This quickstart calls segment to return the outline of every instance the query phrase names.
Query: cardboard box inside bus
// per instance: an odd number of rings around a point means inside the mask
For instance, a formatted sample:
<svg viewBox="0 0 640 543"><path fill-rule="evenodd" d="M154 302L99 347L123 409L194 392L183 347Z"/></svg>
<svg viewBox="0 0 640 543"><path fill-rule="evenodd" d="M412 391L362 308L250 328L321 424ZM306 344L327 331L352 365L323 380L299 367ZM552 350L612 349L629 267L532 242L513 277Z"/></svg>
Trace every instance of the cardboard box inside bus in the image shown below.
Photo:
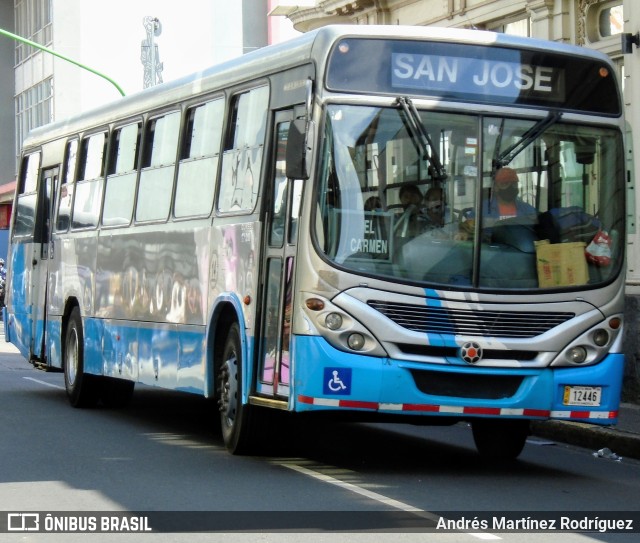
<svg viewBox="0 0 640 543"><path fill-rule="evenodd" d="M552 244L547 240L535 241L538 279L540 287L569 286L586 284L588 280L588 270L585 255L585 242L558 243Z"/></svg>

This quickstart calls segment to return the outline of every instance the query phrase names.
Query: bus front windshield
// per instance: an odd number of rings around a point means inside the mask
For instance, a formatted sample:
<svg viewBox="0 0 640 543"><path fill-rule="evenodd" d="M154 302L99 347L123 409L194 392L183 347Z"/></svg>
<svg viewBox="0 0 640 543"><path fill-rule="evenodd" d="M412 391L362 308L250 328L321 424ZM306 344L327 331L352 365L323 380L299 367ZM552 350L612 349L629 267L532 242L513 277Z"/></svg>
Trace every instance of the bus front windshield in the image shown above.
<svg viewBox="0 0 640 543"><path fill-rule="evenodd" d="M329 260L343 269L365 275L423 285L496 290L588 287L610 281L621 271L625 222L624 171L621 134L615 129L565 122L556 114L539 120L410 109L406 107L374 107L333 104L327 108L315 234L319 248Z"/></svg>

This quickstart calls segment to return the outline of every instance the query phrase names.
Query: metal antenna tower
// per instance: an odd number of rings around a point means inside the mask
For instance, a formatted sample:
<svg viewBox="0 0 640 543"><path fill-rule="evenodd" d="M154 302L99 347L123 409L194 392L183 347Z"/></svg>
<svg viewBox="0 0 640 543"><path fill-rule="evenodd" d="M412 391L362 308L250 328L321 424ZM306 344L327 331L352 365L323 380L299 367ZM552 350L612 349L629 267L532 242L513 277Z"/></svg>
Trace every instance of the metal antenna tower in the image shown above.
<svg viewBox="0 0 640 543"><path fill-rule="evenodd" d="M159 59L159 53L158 46L155 42L155 38L161 34L162 28L160 21L157 17L147 16L143 18L143 25L146 31L147 37L141 42L141 60L144 70L143 88L147 88L163 82L162 77L163 64Z"/></svg>

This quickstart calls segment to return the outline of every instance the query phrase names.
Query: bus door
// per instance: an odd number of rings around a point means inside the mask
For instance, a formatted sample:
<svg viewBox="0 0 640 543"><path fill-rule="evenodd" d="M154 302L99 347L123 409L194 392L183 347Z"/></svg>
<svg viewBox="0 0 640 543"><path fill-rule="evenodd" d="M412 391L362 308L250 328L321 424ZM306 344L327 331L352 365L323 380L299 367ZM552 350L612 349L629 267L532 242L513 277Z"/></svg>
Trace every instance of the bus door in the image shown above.
<svg viewBox="0 0 640 543"><path fill-rule="evenodd" d="M54 197L56 191L59 171L58 167L43 169L40 184L34 231L33 257L31 263L31 280L28 286L27 303L32 307L32 324L30 350L33 358L45 363L45 335L47 315L47 294L50 256L53 256L53 248L51 238L51 219L53 215Z"/></svg>
<svg viewBox="0 0 640 543"><path fill-rule="evenodd" d="M291 325L294 272L298 222L302 191L302 180L288 179L285 174L285 164L287 137L290 122L293 118L293 111L278 112L276 118L274 140L276 144L267 193L269 201L265 224L264 259L265 265L261 273L263 286L261 329L256 391L261 394L272 397L286 398L289 394L290 376Z"/></svg>

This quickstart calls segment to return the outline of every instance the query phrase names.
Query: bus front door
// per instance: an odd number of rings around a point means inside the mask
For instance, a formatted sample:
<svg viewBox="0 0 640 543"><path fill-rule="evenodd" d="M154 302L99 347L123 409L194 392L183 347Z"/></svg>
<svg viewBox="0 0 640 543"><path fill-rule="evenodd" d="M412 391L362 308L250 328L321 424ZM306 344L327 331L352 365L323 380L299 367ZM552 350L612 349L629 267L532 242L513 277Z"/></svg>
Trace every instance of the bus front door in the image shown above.
<svg viewBox="0 0 640 543"><path fill-rule="evenodd" d="M285 399L289 396L290 376L291 320L298 220L303 185L301 180L287 179L285 172L285 163L287 136L289 125L293 117L292 112L279 112L276 117L275 132L276 147L270 179L268 212L266 218L264 259L265 265L262 272L263 285L261 330L256 391L261 394L275 398Z"/></svg>
<svg viewBox="0 0 640 543"><path fill-rule="evenodd" d="M31 263L31 280L28 286L27 301L31 308L32 313L30 350L32 359L42 364L46 364L45 341L45 335L47 315L47 294L49 271L49 264L51 245L51 221L55 191L58 179L58 167L43 170L39 191L34 232L33 257Z"/></svg>

